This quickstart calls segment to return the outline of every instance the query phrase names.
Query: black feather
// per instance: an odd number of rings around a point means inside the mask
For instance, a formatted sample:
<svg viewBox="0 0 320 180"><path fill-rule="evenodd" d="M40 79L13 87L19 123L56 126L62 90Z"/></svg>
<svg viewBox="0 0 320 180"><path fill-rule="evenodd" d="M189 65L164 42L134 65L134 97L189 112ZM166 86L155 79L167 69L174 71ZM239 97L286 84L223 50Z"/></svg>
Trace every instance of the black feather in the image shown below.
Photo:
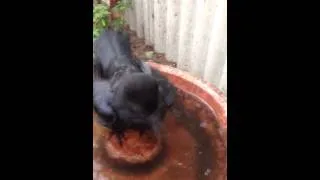
<svg viewBox="0 0 320 180"><path fill-rule="evenodd" d="M94 43L94 70L95 74L93 86L94 91L93 98L93 105L95 110L98 115L102 125L112 129L116 133L118 138L127 128L137 129L142 132L147 129L158 131L167 109L168 109L173 102L175 97L175 89L171 83L158 72L145 63L132 57L128 35L124 32L119 32L111 30L105 30Z"/></svg>

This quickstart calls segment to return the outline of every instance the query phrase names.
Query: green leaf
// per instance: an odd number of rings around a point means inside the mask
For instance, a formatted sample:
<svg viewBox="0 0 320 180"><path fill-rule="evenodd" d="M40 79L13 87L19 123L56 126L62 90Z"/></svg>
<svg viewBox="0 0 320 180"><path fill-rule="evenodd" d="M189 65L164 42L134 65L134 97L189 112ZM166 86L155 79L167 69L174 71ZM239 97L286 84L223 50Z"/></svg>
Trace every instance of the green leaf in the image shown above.
<svg viewBox="0 0 320 180"><path fill-rule="evenodd" d="M99 35L103 29L110 27L116 30L124 29L123 28L126 22L123 16L124 12L131 6L131 0L121 0L117 2L116 6L113 7L113 10L121 14L122 16L110 22L109 23L109 19L110 13L111 15L110 9L107 5L103 3L101 4L94 4L93 15L93 35L94 37L99 36Z"/></svg>

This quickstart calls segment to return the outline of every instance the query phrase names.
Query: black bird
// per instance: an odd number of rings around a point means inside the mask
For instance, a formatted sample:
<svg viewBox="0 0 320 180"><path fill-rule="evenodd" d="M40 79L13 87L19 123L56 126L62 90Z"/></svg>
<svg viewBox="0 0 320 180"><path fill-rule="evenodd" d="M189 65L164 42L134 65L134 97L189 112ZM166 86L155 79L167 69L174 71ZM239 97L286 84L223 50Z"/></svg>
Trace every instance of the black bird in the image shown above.
<svg viewBox="0 0 320 180"><path fill-rule="evenodd" d="M167 110L173 103L175 96L175 89L166 78L163 77L160 73L143 62L132 57L128 35L124 32L120 32L111 30L105 30L94 43L94 58L93 103L93 107L99 117L99 121L102 125L111 129L117 136L120 142L124 131L129 128L138 130L142 133L147 129L151 129L157 134L161 125L161 123Z"/></svg>

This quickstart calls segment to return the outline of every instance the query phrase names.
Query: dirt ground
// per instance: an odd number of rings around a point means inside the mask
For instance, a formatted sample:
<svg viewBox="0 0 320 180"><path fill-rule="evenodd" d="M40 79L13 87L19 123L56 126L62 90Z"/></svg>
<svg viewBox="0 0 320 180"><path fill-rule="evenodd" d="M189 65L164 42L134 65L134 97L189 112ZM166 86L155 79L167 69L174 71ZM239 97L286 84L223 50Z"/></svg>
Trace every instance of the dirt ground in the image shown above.
<svg viewBox="0 0 320 180"><path fill-rule="evenodd" d="M171 66L172 67L176 67L176 63L172 62L170 62L165 58L165 54L163 53L159 53L155 52L153 47L145 44L145 43L144 39L137 37L136 33L135 32L128 29L128 27L126 27L125 31L126 31L129 33L131 46L132 51L134 56L139 59L144 61L149 60L151 60L157 63Z"/></svg>

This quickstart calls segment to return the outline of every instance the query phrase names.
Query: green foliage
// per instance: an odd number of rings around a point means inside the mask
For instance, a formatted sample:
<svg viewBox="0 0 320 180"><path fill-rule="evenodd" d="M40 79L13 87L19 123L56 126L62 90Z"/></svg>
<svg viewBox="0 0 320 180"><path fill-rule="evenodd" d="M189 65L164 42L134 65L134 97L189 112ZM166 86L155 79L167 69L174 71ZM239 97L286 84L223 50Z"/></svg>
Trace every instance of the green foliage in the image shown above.
<svg viewBox="0 0 320 180"><path fill-rule="evenodd" d="M122 30L125 24L125 21L123 17L118 17L118 18L113 20L111 23L111 25L112 29L117 30Z"/></svg>
<svg viewBox="0 0 320 180"><path fill-rule="evenodd" d="M110 13L108 9L109 9L107 5L105 4L96 4L93 9L93 38L95 38L99 36L103 29L107 28L109 25L109 17Z"/></svg>
<svg viewBox="0 0 320 180"><path fill-rule="evenodd" d="M105 3L99 4L94 3L93 16L93 37L94 39L99 36L102 31L107 28L111 28L115 30L123 30L124 26L126 22L124 18L124 14L127 9L131 7L131 0L119 0L115 6L114 6L111 11L110 8ZM110 15L111 17L111 12L118 14L116 15L110 23L109 21L111 20Z"/></svg>
<svg viewBox="0 0 320 180"><path fill-rule="evenodd" d="M119 0L115 6L112 9L113 12L119 13L120 16L114 19L111 23L112 28L116 30L123 30L124 26L126 23L125 19L124 18L124 14L127 9L131 7L131 1L129 0Z"/></svg>
<svg viewBox="0 0 320 180"><path fill-rule="evenodd" d="M127 9L131 7L131 0L119 0L115 6L114 5L113 10L115 10L123 15Z"/></svg>

